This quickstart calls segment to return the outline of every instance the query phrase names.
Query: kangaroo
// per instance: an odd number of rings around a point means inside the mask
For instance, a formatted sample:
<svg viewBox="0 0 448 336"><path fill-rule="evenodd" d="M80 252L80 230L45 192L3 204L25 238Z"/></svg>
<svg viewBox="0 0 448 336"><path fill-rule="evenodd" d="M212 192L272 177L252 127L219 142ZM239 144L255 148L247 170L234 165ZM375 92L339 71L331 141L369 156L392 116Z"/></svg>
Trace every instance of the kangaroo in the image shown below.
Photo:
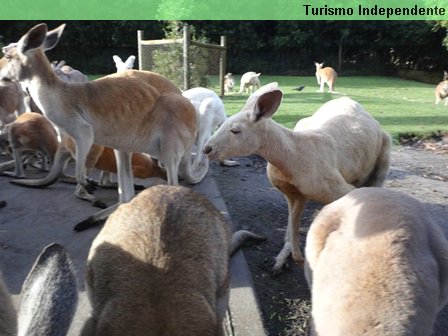
<svg viewBox="0 0 448 336"><path fill-rule="evenodd" d="M193 166L197 167L203 164L208 165L208 160L202 151L206 142L211 136L213 131L217 128L227 119L224 104L217 94L212 90L200 87L185 90L182 95L191 101L198 115L198 134L195 143L195 147L197 151L194 159ZM224 160L219 163L224 166L236 166L240 163L230 160Z"/></svg>
<svg viewBox="0 0 448 336"><path fill-rule="evenodd" d="M12 166L9 161L0 165L0 170L2 174L22 178L26 177L24 169L23 155L27 152L38 153L42 155L43 168L47 160L51 166L58 147L57 134L55 129L46 117L38 113L32 112L26 112L18 117L15 121L5 126L6 133L11 147L14 160ZM15 167L14 172L6 171L10 167Z"/></svg>
<svg viewBox="0 0 448 336"><path fill-rule="evenodd" d="M435 104L437 104L442 101L444 100L445 101L444 105L448 105L448 100L444 99L448 97L448 72L444 70L444 76L442 81L436 86L435 93Z"/></svg>
<svg viewBox="0 0 448 336"><path fill-rule="evenodd" d="M261 239L256 235L239 231L232 236L229 224L222 215L205 197L190 189L179 186L160 185L146 189L129 202L121 205L109 218L93 242L88 257L86 278L87 290L93 309L90 319L86 322L81 336L100 335L116 336L121 335L143 336L150 334L162 336L223 335L222 323L228 303L230 278L228 261L230 256L247 237Z"/></svg>
<svg viewBox="0 0 448 336"><path fill-rule="evenodd" d="M261 73L250 72L246 72L246 73L242 75L240 82L240 89L238 93L240 94L244 91L247 93L253 93L256 89L260 88L260 84L259 77Z"/></svg>
<svg viewBox="0 0 448 336"><path fill-rule="evenodd" d="M117 70L117 72L119 72L131 69L134 67L134 63L136 58L134 55L129 56L123 63L122 59L119 56L115 55L113 55L113 59L115 63Z"/></svg>
<svg viewBox="0 0 448 336"><path fill-rule="evenodd" d="M319 63L315 62L316 69L316 73L315 73L317 80L317 81L320 86L320 92L324 92L324 85L327 84L330 93L334 93L334 88L335 82L337 78L337 74L335 70L331 67L327 67L323 68L323 63Z"/></svg>
<svg viewBox="0 0 448 336"><path fill-rule="evenodd" d="M311 336L356 335L385 336L430 336L437 313L444 307L448 300L448 242L439 226L432 221L424 206L417 200L404 194L380 188L369 187L354 190L336 201L324 207L312 223L307 236L305 273L312 292Z"/></svg>
<svg viewBox="0 0 448 336"><path fill-rule="evenodd" d="M3 48L4 57L0 61L0 82L25 82L33 99L50 121L76 141L76 176L78 183L75 194L82 198L85 194L89 194L85 171L85 160L91 145L95 143L116 149L119 191L119 202L128 202L134 195L130 152L147 153L158 160L161 166L166 169L168 184L177 185L180 176L190 183L199 183L205 176L207 171L193 171L191 165L191 148L197 135L197 116L194 108L174 84L162 76L152 72L130 70L110 75L85 83L67 83L58 78L54 72L44 52L55 47L61 37L65 24L49 32L46 24L39 24L28 31L17 43L13 43ZM95 221L104 218L117 206L108 209L87 220Z"/></svg>
<svg viewBox="0 0 448 336"><path fill-rule="evenodd" d="M0 129L6 124L13 122L19 115L25 112L26 108L24 101L24 95L21 86L17 84L2 86L0 84Z"/></svg>
<svg viewBox="0 0 448 336"><path fill-rule="evenodd" d="M77 288L75 274L70 260L64 248L57 244L52 244L44 248L36 260L22 287L18 312L16 313L11 301L10 295L3 281L0 276L0 335L4 336L29 335L66 335L76 310L77 302Z"/></svg>
<svg viewBox="0 0 448 336"><path fill-rule="evenodd" d="M274 272L279 272L292 252L293 260L302 265L304 260L299 247L299 238L300 218L309 199L326 205L341 197L356 187L369 186L381 186L388 172L390 157L391 137L381 129L378 122L358 103L346 97L329 101L311 116L300 120L292 131L275 122L271 117L279 108L283 94L276 82L264 86L250 96L240 112L228 118L206 143L203 151L212 160L222 160L230 156L257 154L268 160L267 172L270 182L283 193L288 203L288 221L284 246L275 259Z"/></svg>
<svg viewBox="0 0 448 336"><path fill-rule="evenodd" d="M224 91L225 93L229 93L233 91L234 85L234 80L232 74L233 73L227 73L224 77Z"/></svg>

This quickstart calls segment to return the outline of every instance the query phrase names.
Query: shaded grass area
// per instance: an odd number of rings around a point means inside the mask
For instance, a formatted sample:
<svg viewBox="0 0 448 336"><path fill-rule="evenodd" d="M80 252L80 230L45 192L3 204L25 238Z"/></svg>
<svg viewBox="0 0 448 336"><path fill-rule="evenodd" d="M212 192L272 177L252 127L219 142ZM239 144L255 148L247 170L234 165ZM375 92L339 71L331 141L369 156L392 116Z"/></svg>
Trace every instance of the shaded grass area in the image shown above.
<svg viewBox="0 0 448 336"><path fill-rule="evenodd" d="M448 106L434 104L434 94L435 86L429 84L389 77L368 76L364 77L340 77L335 84L335 94L317 92L318 86L315 77L285 76L262 76L260 78L262 85L270 82L277 81L284 94L282 105L272 119L292 129L297 121L312 114L322 105L329 100L338 98L342 96L347 96L357 101L379 121L383 128L387 131L397 140L402 136L411 134L422 138L441 133L448 133ZM236 114L245 103L248 95L233 93L223 98L228 115ZM300 85L305 85L304 90L299 92L292 89ZM237 85L240 76L234 75Z"/></svg>

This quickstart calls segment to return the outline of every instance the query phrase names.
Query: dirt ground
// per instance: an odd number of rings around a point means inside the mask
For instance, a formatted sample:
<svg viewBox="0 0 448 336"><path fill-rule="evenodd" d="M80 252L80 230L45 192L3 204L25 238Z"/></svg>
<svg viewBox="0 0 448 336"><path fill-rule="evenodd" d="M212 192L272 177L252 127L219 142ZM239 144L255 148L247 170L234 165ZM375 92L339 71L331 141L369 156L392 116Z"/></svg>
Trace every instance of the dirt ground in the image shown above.
<svg viewBox="0 0 448 336"><path fill-rule="evenodd" d="M251 230L269 238L266 242L245 248L245 254L252 273L265 327L268 335L276 336L291 335L303 335L310 310L310 294L302 269L291 261L286 269L279 275L274 276L271 271L274 257L281 249L286 228L288 212L286 202L281 193L271 186L266 176L266 163L263 158L254 155L247 157L236 158L242 166L228 168L213 164L213 174L228 208L231 217L237 227ZM411 146L397 146L392 153L391 169L384 187L409 194L423 202L432 216L442 227L448 237L448 142L441 141L437 143L418 143ZM438 317L433 336L448 335L448 304ZM309 203L302 218L303 227L308 227L316 212L322 207L313 203ZM305 243L305 233L301 240L302 251Z"/></svg>

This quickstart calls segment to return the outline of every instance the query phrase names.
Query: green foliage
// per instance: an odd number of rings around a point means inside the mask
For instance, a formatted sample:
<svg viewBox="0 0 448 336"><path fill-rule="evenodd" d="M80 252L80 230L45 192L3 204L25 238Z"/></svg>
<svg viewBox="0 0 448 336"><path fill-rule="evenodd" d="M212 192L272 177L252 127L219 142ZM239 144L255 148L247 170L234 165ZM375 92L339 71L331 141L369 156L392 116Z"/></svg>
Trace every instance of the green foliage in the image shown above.
<svg viewBox="0 0 448 336"><path fill-rule="evenodd" d="M164 48L157 50L153 52L153 71L161 74L172 81L179 87L184 87L183 82L183 46L181 43L167 44ZM190 87L207 86L207 58L206 51L195 47L189 49L189 60L190 76L189 81ZM166 39L178 39L183 37L183 23L180 21L168 21L164 30ZM197 41L205 42L204 38L197 37L193 28L191 32L191 38Z"/></svg>

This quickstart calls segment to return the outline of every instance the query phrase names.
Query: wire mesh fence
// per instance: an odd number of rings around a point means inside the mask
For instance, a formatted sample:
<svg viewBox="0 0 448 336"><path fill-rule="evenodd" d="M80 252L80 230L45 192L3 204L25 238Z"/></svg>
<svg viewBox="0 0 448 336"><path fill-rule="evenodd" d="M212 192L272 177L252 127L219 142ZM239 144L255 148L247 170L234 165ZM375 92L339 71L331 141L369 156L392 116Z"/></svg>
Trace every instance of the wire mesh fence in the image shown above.
<svg viewBox="0 0 448 336"><path fill-rule="evenodd" d="M201 86L212 88L222 95L224 94L223 84L225 72L226 54L227 49L225 43L225 38L221 37L221 45L200 42L190 40L188 28L186 25L184 33L184 37L180 39L144 40L142 31L138 31L139 66L141 70L149 70L159 73L172 81L178 86L184 89Z"/></svg>

